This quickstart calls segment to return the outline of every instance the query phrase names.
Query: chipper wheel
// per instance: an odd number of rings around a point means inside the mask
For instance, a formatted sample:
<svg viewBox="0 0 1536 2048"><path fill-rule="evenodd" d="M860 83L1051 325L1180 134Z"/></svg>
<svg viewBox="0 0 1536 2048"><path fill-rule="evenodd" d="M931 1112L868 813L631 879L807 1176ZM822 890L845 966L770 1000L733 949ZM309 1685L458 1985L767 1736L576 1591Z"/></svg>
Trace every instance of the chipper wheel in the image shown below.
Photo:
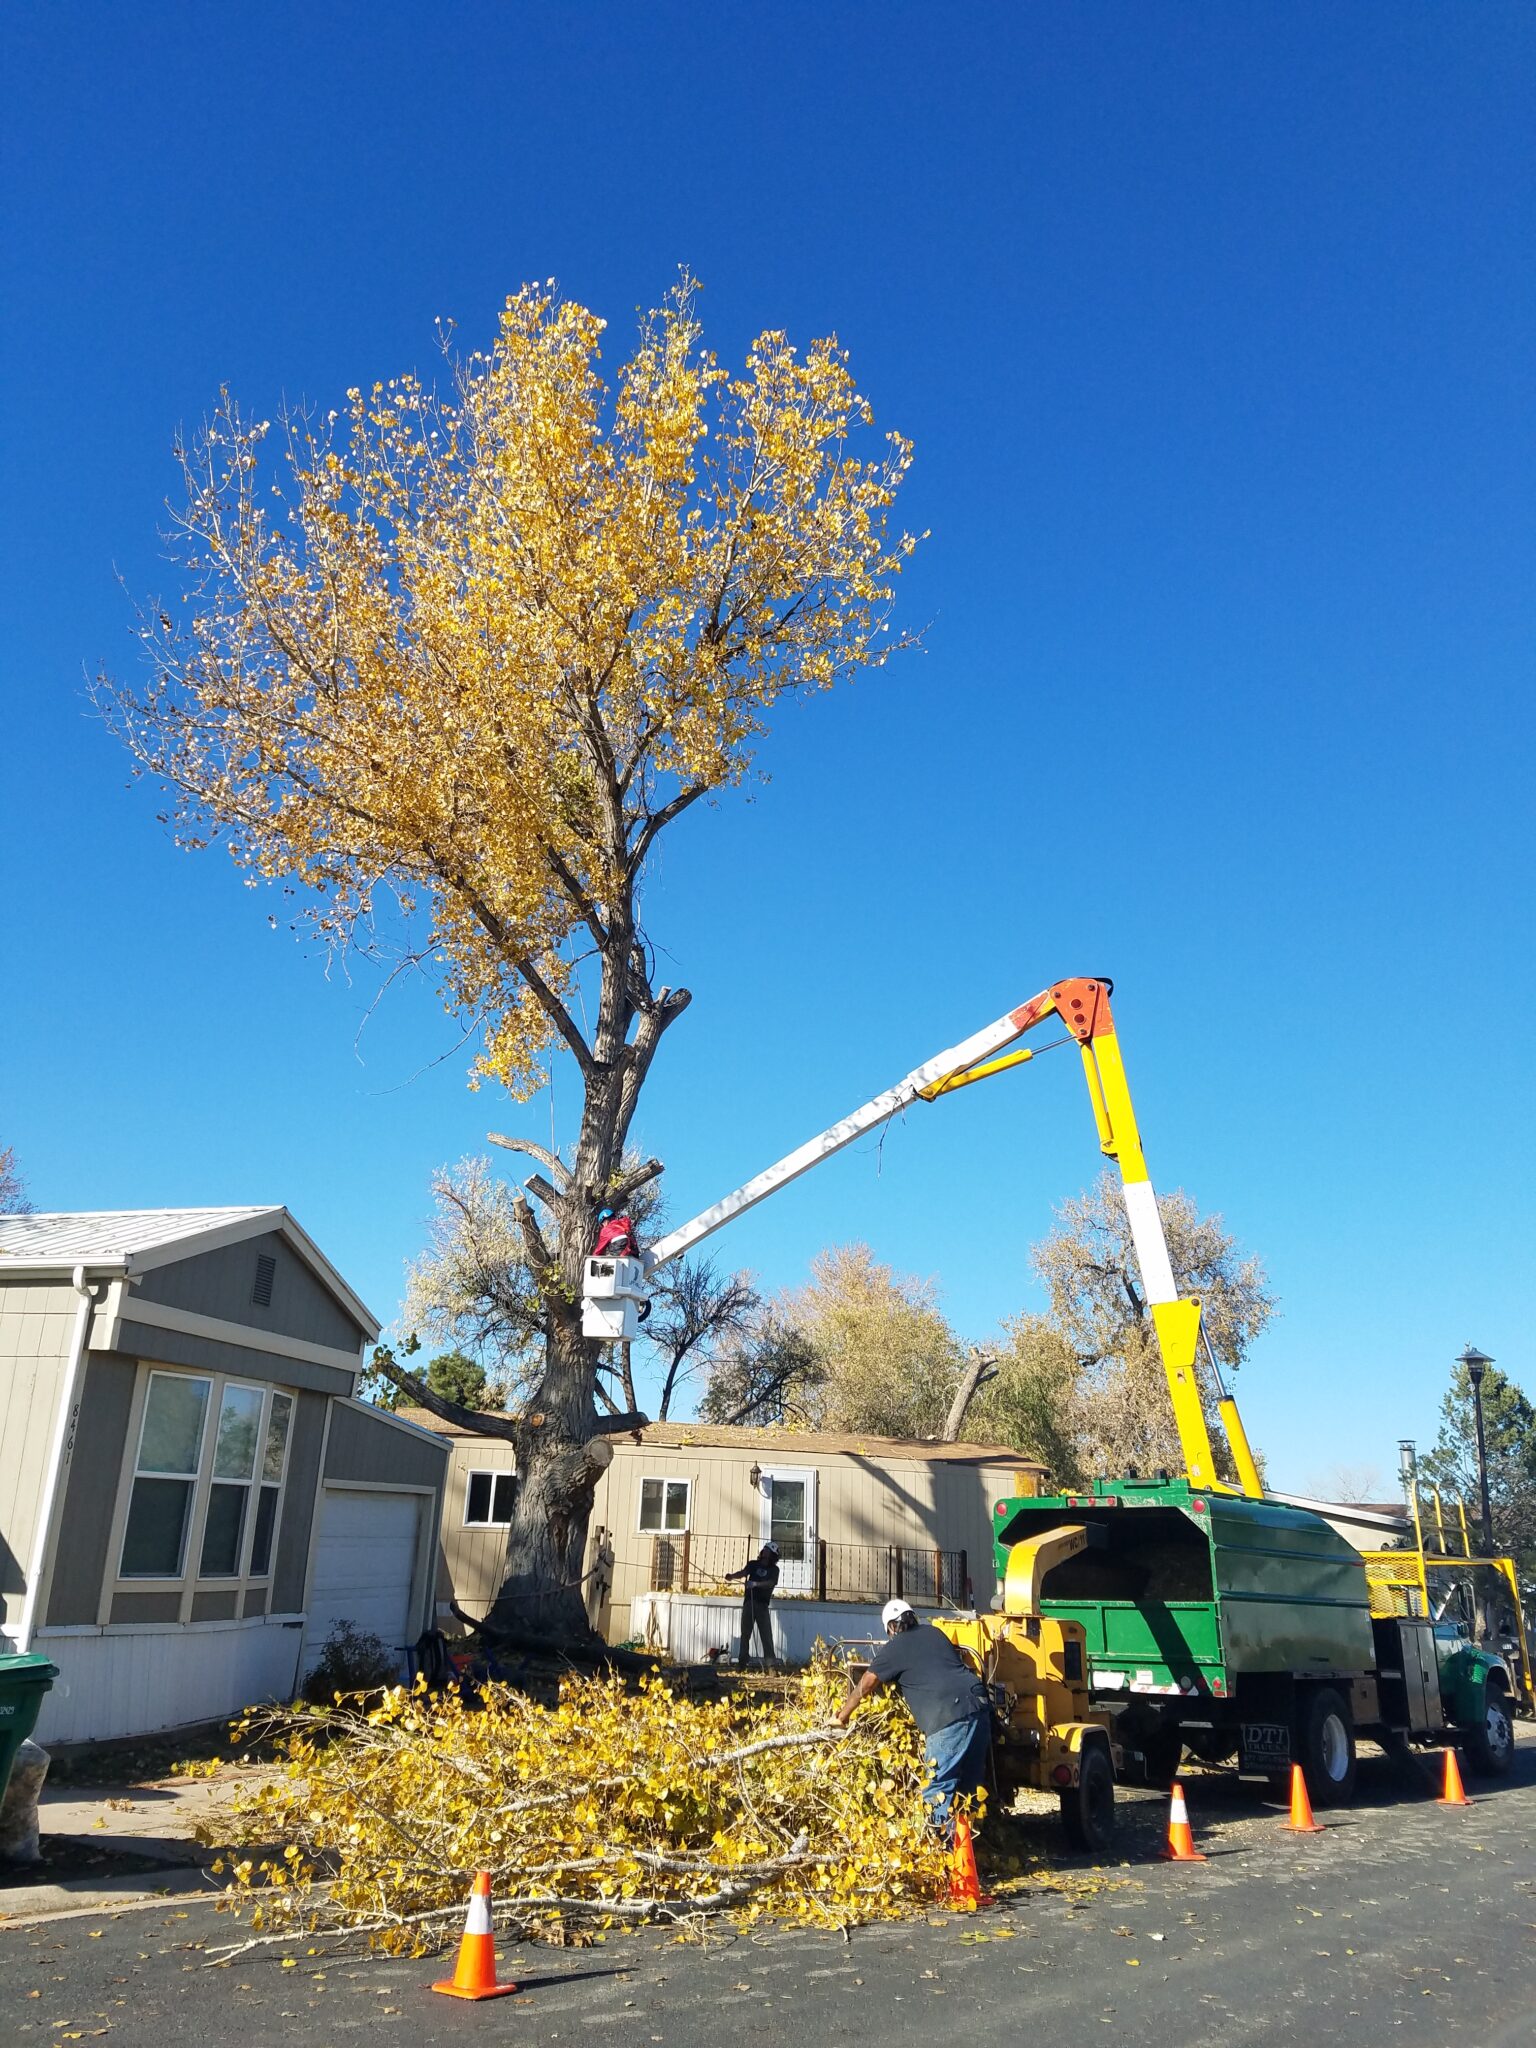
<svg viewBox="0 0 1536 2048"><path fill-rule="evenodd" d="M1078 1784L1060 1792L1061 1817L1069 1842L1078 1850L1100 1853L1108 1848L1113 1836L1115 1821L1113 1768L1105 1748L1096 1741L1082 1751Z"/></svg>

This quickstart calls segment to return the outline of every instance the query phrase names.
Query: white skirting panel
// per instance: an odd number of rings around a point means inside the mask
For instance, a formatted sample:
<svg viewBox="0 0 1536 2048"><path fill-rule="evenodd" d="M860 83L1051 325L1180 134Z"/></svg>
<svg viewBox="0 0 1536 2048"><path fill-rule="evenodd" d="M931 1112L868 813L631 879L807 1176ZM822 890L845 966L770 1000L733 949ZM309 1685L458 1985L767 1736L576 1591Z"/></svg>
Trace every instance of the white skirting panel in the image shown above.
<svg viewBox="0 0 1536 2048"><path fill-rule="evenodd" d="M56 1664L60 1674L42 1704L35 1738L43 1745L141 1735L237 1714L244 1706L292 1695L303 1629L265 1620L76 1631L38 1631L32 1648Z"/></svg>
<svg viewBox="0 0 1536 2048"><path fill-rule="evenodd" d="M734 1660L739 1651L741 1600L714 1596L652 1592L636 1595L631 1604L630 1633L643 1646L648 1645L677 1664L704 1663L711 1648ZM861 1644L885 1638L878 1606L792 1599L773 1602L770 1612L775 1654L792 1666L808 1663L818 1637L832 1647L843 1641Z"/></svg>

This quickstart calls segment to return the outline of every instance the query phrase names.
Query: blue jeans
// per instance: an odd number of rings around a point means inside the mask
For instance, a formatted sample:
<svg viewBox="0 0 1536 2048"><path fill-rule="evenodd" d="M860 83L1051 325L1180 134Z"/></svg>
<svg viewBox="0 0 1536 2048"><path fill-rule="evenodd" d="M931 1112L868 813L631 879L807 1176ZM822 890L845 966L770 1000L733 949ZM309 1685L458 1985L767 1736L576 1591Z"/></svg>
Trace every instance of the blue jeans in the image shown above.
<svg viewBox="0 0 1536 2048"><path fill-rule="evenodd" d="M934 1828L947 1834L951 1827L956 1798L974 1797L987 1783L991 1741L991 1715L985 1712L947 1726L924 1737L930 1776L922 1794Z"/></svg>

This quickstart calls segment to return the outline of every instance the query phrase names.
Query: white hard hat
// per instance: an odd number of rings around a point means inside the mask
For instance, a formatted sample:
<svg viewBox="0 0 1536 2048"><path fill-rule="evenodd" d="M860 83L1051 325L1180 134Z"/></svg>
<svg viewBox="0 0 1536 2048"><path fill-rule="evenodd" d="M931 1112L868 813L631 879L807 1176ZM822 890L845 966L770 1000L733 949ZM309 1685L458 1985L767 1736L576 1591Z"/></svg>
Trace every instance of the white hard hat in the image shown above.
<svg viewBox="0 0 1536 2048"><path fill-rule="evenodd" d="M902 1598L893 1598L885 1604L882 1610L882 1624L888 1628L893 1623L914 1612L910 1604Z"/></svg>

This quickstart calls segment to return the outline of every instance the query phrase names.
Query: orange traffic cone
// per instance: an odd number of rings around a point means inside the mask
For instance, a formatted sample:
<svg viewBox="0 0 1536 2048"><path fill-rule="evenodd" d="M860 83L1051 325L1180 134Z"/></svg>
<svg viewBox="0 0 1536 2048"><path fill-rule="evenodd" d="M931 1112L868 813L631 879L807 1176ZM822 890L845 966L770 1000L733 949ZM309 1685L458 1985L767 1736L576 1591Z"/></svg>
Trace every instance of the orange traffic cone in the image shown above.
<svg viewBox="0 0 1536 2048"><path fill-rule="evenodd" d="M950 1902L953 1909L968 1911L976 1911L982 1901L970 1819L963 1811L955 1816L955 1833L951 1865Z"/></svg>
<svg viewBox="0 0 1536 2048"><path fill-rule="evenodd" d="M1160 1854L1164 1860L1181 1861L1196 1861L1207 1860L1203 1854L1195 1850L1182 1783L1176 1779L1172 1788L1170 1814L1167 1844Z"/></svg>
<svg viewBox="0 0 1536 2048"><path fill-rule="evenodd" d="M471 1892L454 1977L431 1985L434 1991L469 2000L480 2000L512 1994L520 1988L514 1983L498 1983L490 1912L491 1874L483 1870L477 1873Z"/></svg>
<svg viewBox="0 0 1536 2048"><path fill-rule="evenodd" d="M1448 1746L1445 1751L1444 1788L1439 1803L1467 1807L1473 1805L1465 1791L1455 1750Z"/></svg>
<svg viewBox="0 0 1536 2048"><path fill-rule="evenodd" d="M1296 1832L1325 1832L1324 1828L1315 1821L1303 1773L1300 1765L1293 1762L1291 1774L1291 1795L1289 1829Z"/></svg>

